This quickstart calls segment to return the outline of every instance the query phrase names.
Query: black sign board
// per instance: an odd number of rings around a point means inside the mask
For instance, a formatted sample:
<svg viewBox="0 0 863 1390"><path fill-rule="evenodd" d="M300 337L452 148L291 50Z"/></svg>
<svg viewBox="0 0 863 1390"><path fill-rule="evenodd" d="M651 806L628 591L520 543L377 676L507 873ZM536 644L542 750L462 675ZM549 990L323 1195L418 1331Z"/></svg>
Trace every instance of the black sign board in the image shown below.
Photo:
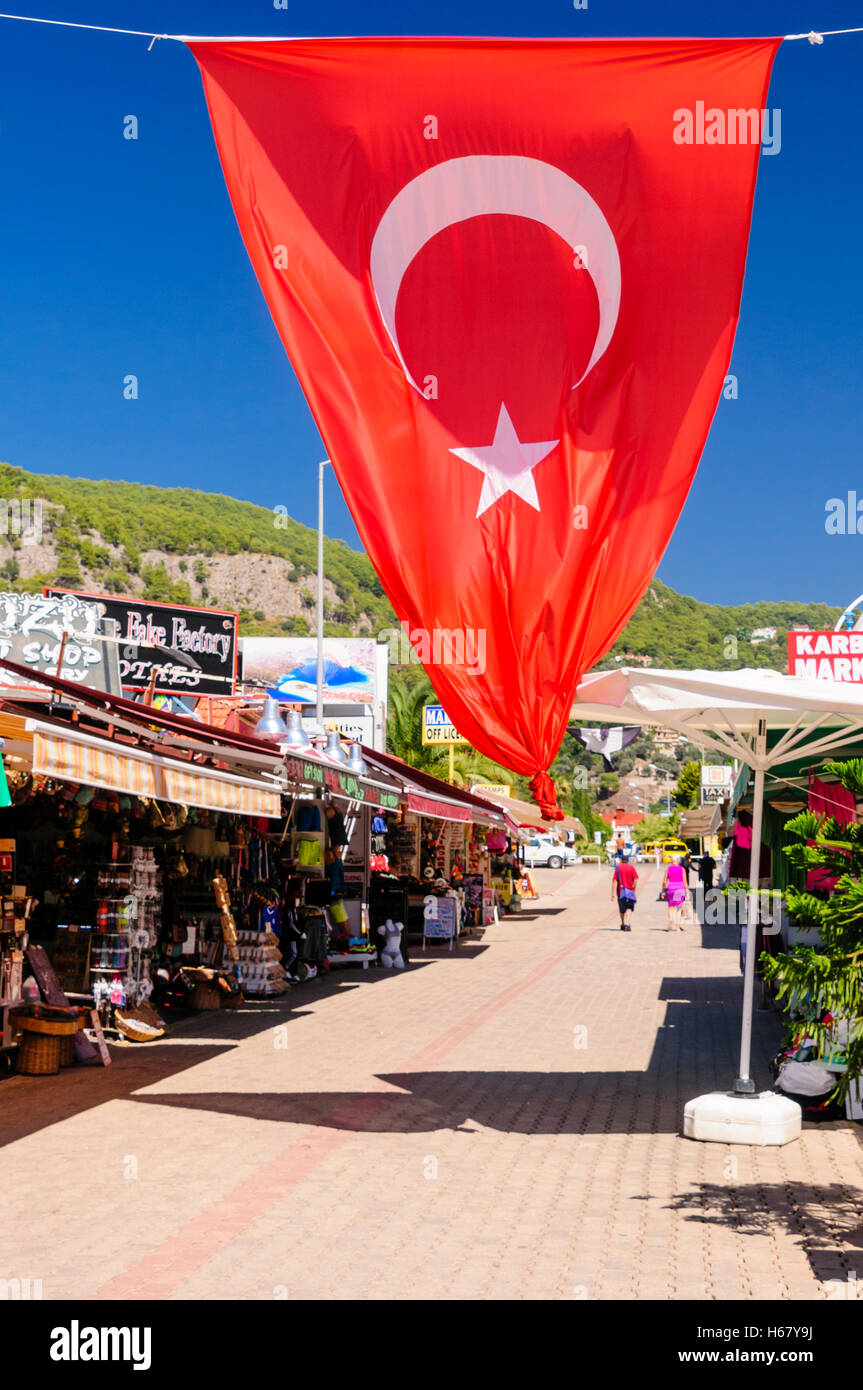
<svg viewBox="0 0 863 1390"><path fill-rule="evenodd" d="M235 689L238 647L237 634L238 614L233 612L160 603L134 598L85 594L74 591L51 589L45 592L54 595L70 592L99 605L107 618L116 620L118 627L120 680L125 690L146 690L156 669L155 693L179 696L232 695Z"/></svg>
<svg viewBox="0 0 863 1390"><path fill-rule="evenodd" d="M304 784L316 784L349 799L391 810L397 809L400 803L398 791L383 790L361 783L353 773L323 766L319 763L305 760L299 755L286 757L285 766L288 777Z"/></svg>
<svg viewBox="0 0 863 1390"><path fill-rule="evenodd" d="M32 672L35 682L41 672L56 676L121 695L114 625L101 614L97 605L83 601L78 595L0 592L0 659L17 663ZM30 685L25 679L9 672L0 672L0 685L26 688Z"/></svg>

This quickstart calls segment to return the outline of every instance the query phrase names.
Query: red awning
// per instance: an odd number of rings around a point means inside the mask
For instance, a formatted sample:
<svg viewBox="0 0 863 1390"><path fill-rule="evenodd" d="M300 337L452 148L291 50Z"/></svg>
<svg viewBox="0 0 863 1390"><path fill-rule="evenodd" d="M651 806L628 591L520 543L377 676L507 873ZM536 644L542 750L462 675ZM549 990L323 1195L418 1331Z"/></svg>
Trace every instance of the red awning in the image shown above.
<svg viewBox="0 0 863 1390"><path fill-rule="evenodd" d="M411 804L412 799L429 801L429 809L420 809L418 813L445 819L471 822L476 816L484 816L499 825L506 817L500 807L464 789L455 787L428 773L416 768L396 757L363 746L362 753L367 763L393 774L403 782L409 794L409 809L419 809ZM453 814L453 810L460 810L465 814ZM431 793L430 797L423 798L423 793Z"/></svg>
<svg viewBox="0 0 863 1390"><path fill-rule="evenodd" d="M408 810L422 815L450 821L467 823L472 821L472 814L469 808L452 802L434 799L409 790L408 795Z"/></svg>

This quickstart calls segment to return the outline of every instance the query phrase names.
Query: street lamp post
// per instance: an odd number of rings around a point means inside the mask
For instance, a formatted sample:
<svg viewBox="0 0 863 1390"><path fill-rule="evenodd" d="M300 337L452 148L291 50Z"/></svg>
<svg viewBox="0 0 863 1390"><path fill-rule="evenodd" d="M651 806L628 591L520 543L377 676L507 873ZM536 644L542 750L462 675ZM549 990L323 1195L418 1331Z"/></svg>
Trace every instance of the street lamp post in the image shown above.
<svg viewBox="0 0 863 1390"><path fill-rule="evenodd" d="M330 461L325 459L318 464L318 539L317 562L317 657L316 680L316 722L320 727L323 716L323 612L324 608L323 589L323 546L324 532L323 528L324 492L324 469Z"/></svg>

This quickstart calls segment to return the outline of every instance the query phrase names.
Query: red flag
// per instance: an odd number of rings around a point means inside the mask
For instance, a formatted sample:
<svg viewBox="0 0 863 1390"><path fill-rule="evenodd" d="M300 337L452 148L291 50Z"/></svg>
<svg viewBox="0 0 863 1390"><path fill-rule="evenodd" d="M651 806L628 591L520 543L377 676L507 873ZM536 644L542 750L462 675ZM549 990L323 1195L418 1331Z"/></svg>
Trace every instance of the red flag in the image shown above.
<svg viewBox="0 0 863 1390"><path fill-rule="evenodd" d="M531 41L494 39L362 39L194 43L227 185L250 258L325 443L367 552L453 723L478 749L533 780L538 801L554 802L547 770L559 748L579 678L613 643L654 573L689 489L727 370L738 313L770 67L780 40Z"/></svg>

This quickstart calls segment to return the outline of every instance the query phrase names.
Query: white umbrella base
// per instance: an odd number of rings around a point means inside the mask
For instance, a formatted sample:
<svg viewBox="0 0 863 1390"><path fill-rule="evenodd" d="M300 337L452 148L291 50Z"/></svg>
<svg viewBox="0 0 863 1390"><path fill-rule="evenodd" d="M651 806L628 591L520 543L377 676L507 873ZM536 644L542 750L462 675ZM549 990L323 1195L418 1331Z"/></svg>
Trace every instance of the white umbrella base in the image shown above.
<svg viewBox="0 0 863 1390"><path fill-rule="evenodd" d="M722 1092L707 1093L687 1103L684 1112L684 1136L701 1141L742 1144L757 1146L784 1145L800 1137L803 1112L797 1103L771 1090L749 1097Z"/></svg>

